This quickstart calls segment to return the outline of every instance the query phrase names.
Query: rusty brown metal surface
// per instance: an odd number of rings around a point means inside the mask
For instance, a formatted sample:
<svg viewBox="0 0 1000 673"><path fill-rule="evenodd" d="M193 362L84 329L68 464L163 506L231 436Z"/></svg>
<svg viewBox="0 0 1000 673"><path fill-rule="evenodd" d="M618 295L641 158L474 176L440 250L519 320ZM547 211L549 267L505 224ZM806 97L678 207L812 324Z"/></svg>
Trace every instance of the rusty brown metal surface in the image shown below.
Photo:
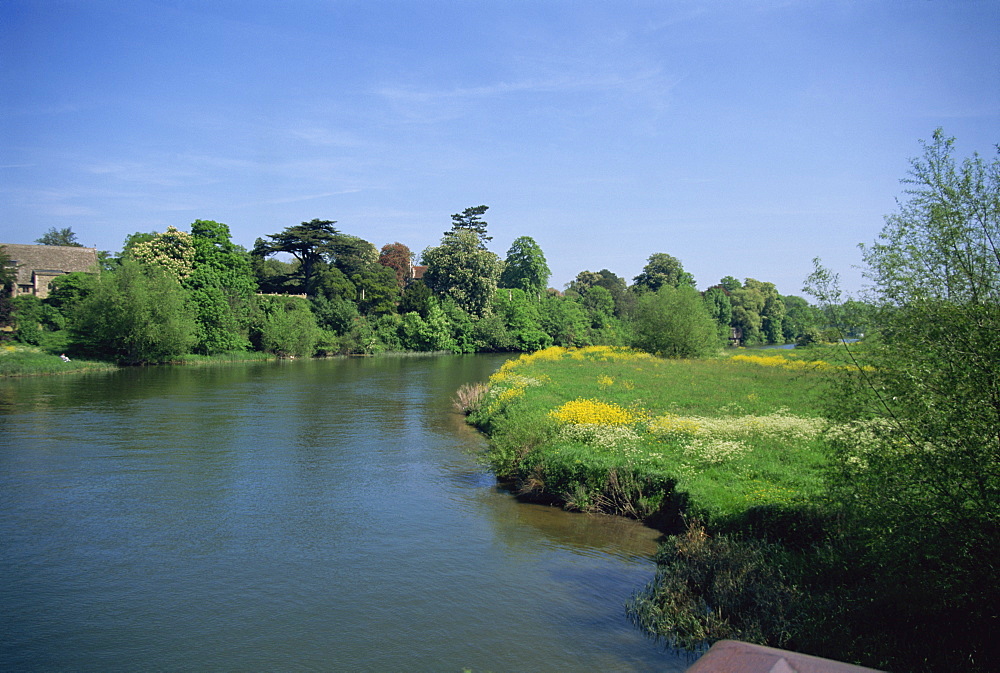
<svg viewBox="0 0 1000 673"><path fill-rule="evenodd" d="M798 653L731 640L724 640L716 643L688 669L686 673L881 673L877 670Z"/></svg>

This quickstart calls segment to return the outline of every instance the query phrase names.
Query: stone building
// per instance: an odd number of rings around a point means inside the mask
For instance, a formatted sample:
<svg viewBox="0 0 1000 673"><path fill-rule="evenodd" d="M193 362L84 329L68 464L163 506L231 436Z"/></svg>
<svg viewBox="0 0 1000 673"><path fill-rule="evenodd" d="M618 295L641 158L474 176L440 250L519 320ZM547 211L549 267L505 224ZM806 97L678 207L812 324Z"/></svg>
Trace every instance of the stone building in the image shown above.
<svg viewBox="0 0 1000 673"><path fill-rule="evenodd" d="M96 272L99 268L96 248L60 246L11 244L0 244L17 270L16 281L12 296L28 294L43 298L47 297L51 280L61 275L72 272Z"/></svg>

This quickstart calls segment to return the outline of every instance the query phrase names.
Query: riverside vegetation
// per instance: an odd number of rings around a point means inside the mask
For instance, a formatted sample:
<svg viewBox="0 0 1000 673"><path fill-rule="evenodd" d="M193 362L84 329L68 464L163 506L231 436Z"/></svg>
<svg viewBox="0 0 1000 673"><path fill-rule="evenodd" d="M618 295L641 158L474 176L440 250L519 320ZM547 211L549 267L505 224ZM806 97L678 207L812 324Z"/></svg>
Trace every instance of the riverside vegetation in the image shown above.
<svg viewBox="0 0 1000 673"><path fill-rule="evenodd" d="M862 247L869 281L869 333L862 343L784 353L746 351L727 357L665 360L646 353L617 348L548 349L507 362L485 385L461 391L459 404L490 437L489 460L499 476L526 497L548 499L573 509L638 516L669 534L657 554L657 577L628 602L628 613L639 626L672 646L697 649L721 638L736 638L890 670L998 670L1000 659L1000 350L1000 158L953 160L954 142L939 130L911 166L906 195L874 244ZM806 289L828 307L846 310L835 276L818 261Z"/></svg>

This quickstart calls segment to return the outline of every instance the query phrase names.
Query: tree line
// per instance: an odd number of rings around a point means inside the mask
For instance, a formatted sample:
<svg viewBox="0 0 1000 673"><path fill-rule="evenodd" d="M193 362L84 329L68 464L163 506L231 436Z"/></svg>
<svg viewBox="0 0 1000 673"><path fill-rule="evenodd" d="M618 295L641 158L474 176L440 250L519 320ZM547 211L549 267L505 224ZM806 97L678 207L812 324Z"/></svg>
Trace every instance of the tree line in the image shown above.
<svg viewBox="0 0 1000 673"><path fill-rule="evenodd" d="M746 345L818 340L829 317L799 296L781 296L773 283L727 276L701 293L679 260L667 253L655 253L632 283L606 269L581 271L562 293L547 286L551 274L542 248L529 236L517 237L503 258L489 250L485 204L451 215L452 225L437 244L416 255L400 241L381 246L337 229L335 221L314 219L257 239L251 251L233 243L227 224L197 219L186 232L171 226L161 233L131 233L117 256L102 252L99 273L72 273L53 279L46 299L23 295L10 299L14 270L2 258L4 295L0 319L13 327L13 338L48 349L108 359L127 364L163 362L187 353L208 355L254 350L289 356L417 351L484 352L531 351L549 346L630 345L677 358L703 355L731 342ZM79 245L71 229L52 229L35 241L43 245Z"/></svg>

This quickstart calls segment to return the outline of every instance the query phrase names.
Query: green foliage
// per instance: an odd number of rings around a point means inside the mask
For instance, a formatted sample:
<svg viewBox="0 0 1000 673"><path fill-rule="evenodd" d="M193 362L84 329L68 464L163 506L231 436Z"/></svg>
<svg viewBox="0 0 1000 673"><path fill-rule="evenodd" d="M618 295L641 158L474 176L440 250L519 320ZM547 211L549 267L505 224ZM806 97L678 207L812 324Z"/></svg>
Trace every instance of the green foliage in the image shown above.
<svg viewBox="0 0 1000 673"><path fill-rule="evenodd" d="M865 569L865 579L844 584L842 594L851 599L841 620L850 624L853 636L878 623L879 640L861 639L864 657L885 656L885 666L909 670L996 670L999 662L996 627L1000 614L1000 486L1000 352L995 345L1000 326L1000 256L994 242L1000 240L1000 158L989 162L976 155L958 164L953 157L954 141L938 130L920 158L912 160L906 198L887 220L877 242L862 249L872 287L868 305L854 303L874 331L861 348L849 347L855 369L833 401L832 413L844 422L830 435L832 496L840 509L842 536L857 542L835 560ZM842 314L843 300L835 275L817 262L806 286L833 313Z"/></svg>
<svg viewBox="0 0 1000 673"><path fill-rule="evenodd" d="M334 263L348 278L368 272L371 267L377 264L379 257L379 252L373 244L359 237L340 233L335 236L332 244Z"/></svg>
<svg viewBox="0 0 1000 673"><path fill-rule="evenodd" d="M714 286L706 290L703 294L703 300L706 306L709 315L716 324L720 340L724 340L729 338L733 312L732 304L727 290L720 286Z"/></svg>
<svg viewBox="0 0 1000 673"><path fill-rule="evenodd" d="M782 327L785 310L784 304L773 283L759 281L748 277L742 287L730 290L730 299L732 306L732 326L741 331L744 345L754 345L762 343L784 343Z"/></svg>
<svg viewBox="0 0 1000 673"><path fill-rule="evenodd" d="M449 232L445 232L446 236L462 232L470 232L476 235L479 241L480 246L485 249L485 244L493 238L486 235L488 223L482 219L489 207L485 205L477 206L467 208L461 213L451 215L452 223L452 228Z"/></svg>
<svg viewBox="0 0 1000 673"><path fill-rule="evenodd" d="M315 313L317 324L323 329L328 330L337 335L343 335L348 333L354 323L360 316L357 306L354 302L339 295L329 299L324 295L320 294L311 300L312 309Z"/></svg>
<svg viewBox="0 0 1000 673"><path fill-rule="evenodd" d="M55 318L58 322L57 330L61 325L61 316L58 312L42 303L35 295L21 295L11 300L15 329L15 338L22 343L32 345L38 345L42 337L43 327L42 323L46 321L50 322Z"/></svg>
<svg viewBox="0 0 1000 673"><path fill-rule="evenodd" d="M49 293L44 302L55 308L68 317L75 308L92 292L98 281L98 275L84 272L74 272L58 276L49 283Z"/></svg>
<svg viewBox="0 0 1000 673"><path fill-rule="evenodd" d="M278 234L267 235L268 241L258 238L252 254L261 259L280 252L290 253L300 263L294 273L297 279L297 291L312 295L316 292L316 274L336 255L336 246L340 232L334 227L335 221L314 219L310 221L288 227Z"/></svg>
<svg viewBox="0 0 1000 673"><path fill-rule="evenodd" d="M487 314L503 268L503 263L498 256L482 247L478 235L472 231L460 229L445 235L440 246L429 248L423 252L422 259L427 268L423 278L425 284L439 297L452 299L464 310L474 317L480 317Z"/></svg>
<svg viewBox="0 0 1000 673"><path fill-rule="evenodd" d="M248 336L250 315L252 310L256 285L249 257L246 251L231 242L228 225L211 221L196 220L191 227L192 242L195 252L192 274L185 280L185 286L189 288L198 323L196 351L202 354L212 354L246 350L249 346Z"/></svg>
<svg viewBox="0 0 1000 673"><path fill-rule="evenodd" d="M437 301L431 299L425 319L416 313L408 313L403 316L400 331L401 343L405 349L420 351L454 351L457 345L452 334L452 326Z"/></svg>
<svg viewBox="0 0 1000 673"><path fill-rule="evenodd" d="M52 226L48 231L35 241L37 243L41 245L77 247L84 247L77 240L76 235L69 226L58 230Z"/></svg>
<svg viewBox="0 0 1000 673"><path fill-rule="evenodd" d="M632 597L627 606L628 615L639 626L675 647L697 649L717 640L733 639L785 648L798 626L794 616L804 599L801 588L796 587L782 576L781 567L788 564L789 554L782 546L757 539L742 540L725 535L709 536L701 525L692 523L684 534L672 536L661 547L656 557L657 567L655 579L643 590Z"/></svg>
<svg viewBox="0 0 1000 673"><path fill-rule="evenodd" d="M389 268L373 263L362 272L354 275L351 279L356 289L357 294L356 299L359 310L366 315L380 315L394 312L399 298L399 288L396 282L395 273Z"/></svg>
<svg viewBox="0 0 1000 673"><path fill-rule="evenodd" d="M194 344L196 324L188 302L187 293L173 275L158 265L142 265L131 259L126 259L116 271L102 274L93 290L74 313L70 327L76 346L86 352L110 358L129 365L162 362L188 352Z"/></svg>
<svg viewBox="0 0 1000 673"><path fill-rule="evenodd" d="M531 237L523 236L514 240L507 253L503 272L499 281L499 286L503 288L521 289L527 293L539 296L545 291L551 273L541 248Z"/></svg>
<svg viewBox="0 0 1000 673"><path fill-rule="evenodd" d="M256 349L286 357L290 356L309 357L314 353L321 334L307 300L298 297L264 296L259 298L258 309L252 317L250 337Z"/></svg>
<svg viewBox="0 0 1000 673"><path fill-rule="evenodd" d="M582 305L574 299L555 296L549 296L541 301L539 308L539 321L542 328L551 338L555 345L570 347L592 345L590 338L590 319Z"/></svg>
<svg viewBox="0 0 1000 673"><path fill-rule="evenodd" d="M665 253L655 253L648 258L648 262L641 273L633 279L635 284L644 291L656 292L664 285L674 287L688 286L694 287L695 281L692 275L684 270L682 264L677 258Z"/></svg>
<svg viewBox="0 0 1000 673"><path fill-rule="evenodd" d="M423 281L415 280L407 285L402 294L398 308L399 314L404 314L412 312L416 312L422 317L426 317L430 302L433 296L431 291Z"/></svg>
<svg viewBox="0 0 1000 673"><path fill-rule="evenodd" d="M498 289L493 303L494 311L503 322L509 335L512 350L530 352L552 345L552 340L542 328L538 304L534 297L519 289Z"/></svg>
<svg viewBox="0 0 1000 673"><path fill-rule="evenodd" d="M718 330L698 292L690 286L675 287L664 284L656 293L648 293L641 296L634 323L634 345L641 349L668 357L679 358L701 357L718 350L720 343Z"/></svg>

